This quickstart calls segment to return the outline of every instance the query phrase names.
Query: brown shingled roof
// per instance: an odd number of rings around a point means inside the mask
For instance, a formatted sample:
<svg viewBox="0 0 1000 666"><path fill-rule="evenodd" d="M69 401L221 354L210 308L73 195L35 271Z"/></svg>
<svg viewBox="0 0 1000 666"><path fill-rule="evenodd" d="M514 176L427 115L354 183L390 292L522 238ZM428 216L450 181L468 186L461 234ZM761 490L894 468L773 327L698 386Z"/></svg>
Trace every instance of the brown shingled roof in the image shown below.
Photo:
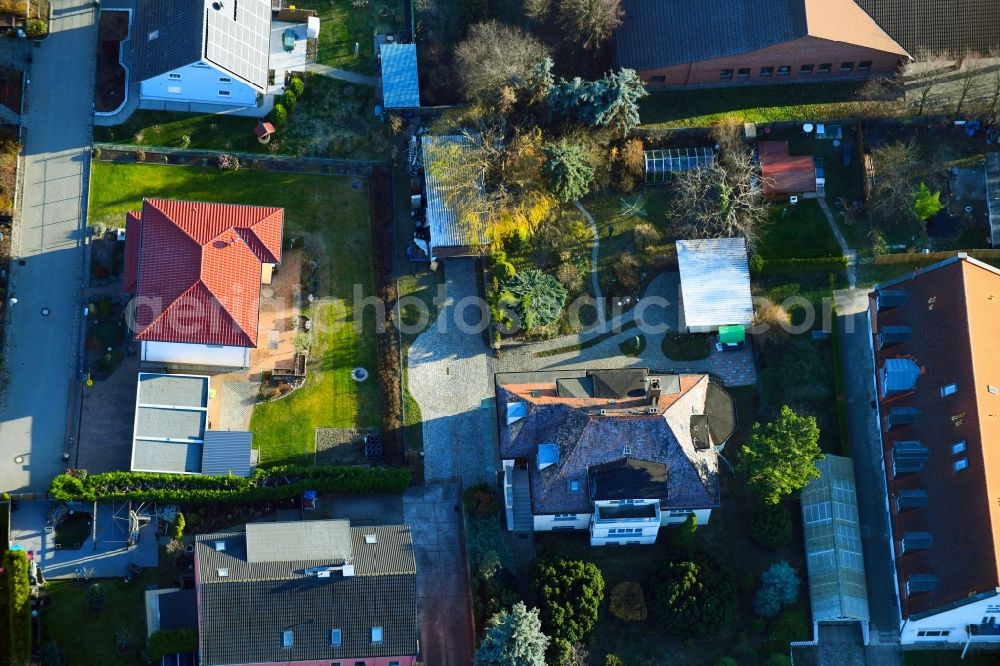
<svg viewBox="0 0 1000 666"><path fill-rule="evenodd" d="M890 502L901 606L903 618L926 613L999 586L1000 506L994 498L1000 497L1000 447L986 444L1000 442L1000 396L990 387L1000 387L1000 347L996 342L1000 328L1000 271L964 257L939 264L879 288L905 291L906 303L875 312L875 291L872 295L873 329L877 371L888 358L910 358L922 369L914 390L881 398L879 408L884 431L890 407L906 407L920 410L915 422L882 433L890 497L907 490L924 490L929 497L926 506L898 513L894 501ZM930 452L920 472L894 475L892 451L898 442L916 439ZM905 532L930 532L932 539L931 547L902 555L899 541ZM913 575L933 575L940 581L935 590L906 597L906 580ZM910 338L879 350L878 332L890 326L911 326ZM958 392L943 397L941 387L955 383ZM953 454L953 445L964 440L965 450ZM955 470L954 462L967 459L967 468ZM880 396L882 378L878 378Z"/></svg>

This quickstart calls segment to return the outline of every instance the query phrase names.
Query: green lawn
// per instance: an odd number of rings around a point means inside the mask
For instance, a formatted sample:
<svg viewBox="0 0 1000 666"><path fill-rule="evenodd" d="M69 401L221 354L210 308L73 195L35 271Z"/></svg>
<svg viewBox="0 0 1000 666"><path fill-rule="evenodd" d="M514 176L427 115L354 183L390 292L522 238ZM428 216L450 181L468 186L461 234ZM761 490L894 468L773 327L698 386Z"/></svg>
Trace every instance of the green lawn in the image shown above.
<svg viewBox="0 0 1000 666"><path fill-rule="evenodd" d="M766 297L779 304L785 303L791 317L793 326L805 327L808 316L806 302L814 317L809 330L791 334L786 342L776 345L756 345L758 372L764 406L764 417L768 418L786 404L799 414L815 416L821 432L821 446L826 451L838 453L841 445L835 387L833 347L831 340L813 340L810 331L823 329L823 311L832 308L832 300L824 303L824 299L832 299L832 290L846 287L844 275L815 273L768 276L756 283Z"/></svg>
<svg viewBox="0 0 1000 666"><path fill-rule="evenodd" d="M354 0L305 0L293 3L297 9L312 9L317 11L321 24L317 47L316 62L334 67L367 74L374 73L375 64L373 35L377 32L384 34L398 32L406 24L402 12L402 3L398 0L371 0L356 8ZM355 43L359 51L355 54Z"/></svg>
<svg viewBox="0 0 1000 666"><path fill-rule="evenodd" d="M95 614L87 608L85 596L89 586L66 580L49 580L44 590L53 602L42 612L40 619L43 644L55 640L63 652L64 664L94 664L128 666L146 664L144 656L146 638L144 595L146 587L156 582L156 570L145 570L137 580L125 584L121 578L102 580L98 583L107 591L107 601L103 610ZM131 636L131 648L128 654L120 655L117 650L117 634L120 629L126 629Z"/></svg>
<svg viewBox="0 0 1000 666"><path fill-rule="evenodd" d="M372 111L376 103L374 88L310 74L306 78L306 87L294 110L289 115L288 124L275 132L269 144L259 144L253 132L258 120L253 118L210 114L196 114L137 110L124 125L110 127L94 127L95 141L122 144L257 153L273 153L361 159L385 159L389 149L391 136L389 128L375 117Z"/></svg>
<svg viewBox="0 0 1000 666"><path fill-rule="evenodd" d="M796 205L777 206L772 210L769 221L762 229L755 250L762 257L767 260L798 259L842 256L841 249L819 205L815 200L803 199Z"/></svg>
<svg viewBox="0 0 1000 666"><path fill-rule="evenodd" d="M316 334L307 385L284 399L255 407L251 424L263 463L312 462L306 455L314 450L314 428L318 426L343 427L376 426L380 420L377 382L375 378L376 352L373 317L365 317L362 335L354 331L353 307L353 285L360 285L364 294L372 294L371 234L367 190L353 190L348 179L328 176L277 173L247 170L222 172L215 168L93 163L89 221L120 225L127 210L137 209L143 196L280 206L285 209L285 243L296 238L296 247L320 248L319 291L312 315ZM373 374L369 380L357 385L350 376L353 367L365 367Z"/></svg>
<svg viewBox="0 0 1000 666"><path fill-rule="evenodd" d="M665 90L653 92L641 102L640 114L643 127L652 129L670 127L704 127L725 122L752 122L759 123L836 118L854 115L859 81L832 81L823 83L753 85L700 89Z"/></svg>

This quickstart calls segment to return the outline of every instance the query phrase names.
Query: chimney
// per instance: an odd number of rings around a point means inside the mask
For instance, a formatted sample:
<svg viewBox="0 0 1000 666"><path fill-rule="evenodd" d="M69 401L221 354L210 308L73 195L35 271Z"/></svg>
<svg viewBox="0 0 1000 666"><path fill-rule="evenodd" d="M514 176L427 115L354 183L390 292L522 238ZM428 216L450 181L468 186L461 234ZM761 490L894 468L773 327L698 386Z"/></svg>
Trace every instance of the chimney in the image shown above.
<svg viewBox="0 0 1000 666"><path fill-rule="evenodd" d="M660 381L659 378L651 378L649 382L649 387L647 391L647 395L650 400L650 405L654 407L657 406L661 393Z"/></svg>

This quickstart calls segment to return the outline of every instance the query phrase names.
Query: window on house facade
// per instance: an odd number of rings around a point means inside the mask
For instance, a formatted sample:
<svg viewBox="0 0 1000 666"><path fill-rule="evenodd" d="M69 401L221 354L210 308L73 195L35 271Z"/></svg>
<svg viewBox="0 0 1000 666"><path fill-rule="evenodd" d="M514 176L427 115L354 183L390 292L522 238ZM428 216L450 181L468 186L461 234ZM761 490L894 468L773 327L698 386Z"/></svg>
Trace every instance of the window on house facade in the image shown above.
<svg viewBox="0 0 1000 666"><path fill-rule="evenodd" d="M750 77L751 73L751 68L739 68L737 71L737 76L740 78L746 78Z"/></svg>
<svg viewBox="0 0 1000 666"><path fill-rule="evenodd" d="M957 384L953 383L942 387L941 390L941 396L945 397L953 395L957 392Z"/></svg>
<svg viewBox="0 0 1000 666"><path fill-rule="evenodd" d="M917 636L922 638L925 637L946 637L950 635L950 630L940 630L933 629L929 630L920 630L917 632Z"/></svg>
<svg viewBox="0 0 1000 666"><path fill-rule="evenodd" d="M786 65L784 66L779 66L778 71L778 76L789 76L791 69L791 65Z"/></svg>
<svg viewBox="0 0 1000 666"><path fill-rule="evenodd" d="M832 67L832 63L820 63L817 67L817 73L823 74L830 73Z"/></svg>
<svg viewBox="0 0 1000 666"><path fill-rule="evenodd" d="M665 83L666 79L666 75L655 75L649 77L649 83Z"/></svg>
<svg viewBox="0 0 1000 666"><path fill-rule="evenodd" d="M181 74L177 73L168 73L168 78L172 80L181 80L182 76Z"/></svg>
<svg viewBox="0 0 1000 666"><path fill-rule="evenodd" d="M774 67L762 67L759 74L763 77L769 77L773 75L774 71Z"/></svg>
<svg viewBox="0 0 1000 666"><path fill-rule="evenodd" d="M219 82L221 83L228 84L232 82L232 81L230 77L219 77Z"/></svg>
<svg viewBox="0 0 1000 666"><path fill-rule="evenodd" d="M841 63L840 70L842 72L846 72L853 71L855 66L855 61L846 61Z"/></svg>
<svg viewBox="0 0 1000 666"><path fill-rule="evenodd" d="M720 79L729 79L733 78L734 70L729 68L720 70Z"/></svg>
<svg viewBox="0 0 1000 666"><path fill-rule="evenodd" d="M858 69L865 71L870 70L872 66L872 61L868 60L869 61L860 61L858 64Z"/></svg>
<svg viewBox="0 0 1000 666"><path fill-rule="evenodd" d="M579 492L580 488L580 480L574 479L569 481L569 491L574 493Z"/></svg>
<svg viewBox="0 0 1000 666"><path fill-rule="evenodd" d="M814 70L814 64L805 64L800 66L799 75L805 75L812 74Z"/></svg>
<svg viewBox="0 0 1000 666"><path fill-rule="evenodd" d="M574 521L578 518L576 514L554 514L554 520L559 521Z"/></svg>

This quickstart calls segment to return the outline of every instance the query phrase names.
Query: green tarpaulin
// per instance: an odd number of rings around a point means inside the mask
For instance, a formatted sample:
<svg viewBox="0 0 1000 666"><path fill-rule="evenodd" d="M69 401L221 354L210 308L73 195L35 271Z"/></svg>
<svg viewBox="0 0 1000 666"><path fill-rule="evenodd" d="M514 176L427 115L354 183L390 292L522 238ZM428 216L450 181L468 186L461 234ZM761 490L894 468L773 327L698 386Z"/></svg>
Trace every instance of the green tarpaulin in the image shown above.
<svg viewBox="0 0 1000 666"><path fill-rule="evenodd" d="M737 325L719 326L719 342L722 344L739 344L745 342L745 330L743 326Z"/></svg>

